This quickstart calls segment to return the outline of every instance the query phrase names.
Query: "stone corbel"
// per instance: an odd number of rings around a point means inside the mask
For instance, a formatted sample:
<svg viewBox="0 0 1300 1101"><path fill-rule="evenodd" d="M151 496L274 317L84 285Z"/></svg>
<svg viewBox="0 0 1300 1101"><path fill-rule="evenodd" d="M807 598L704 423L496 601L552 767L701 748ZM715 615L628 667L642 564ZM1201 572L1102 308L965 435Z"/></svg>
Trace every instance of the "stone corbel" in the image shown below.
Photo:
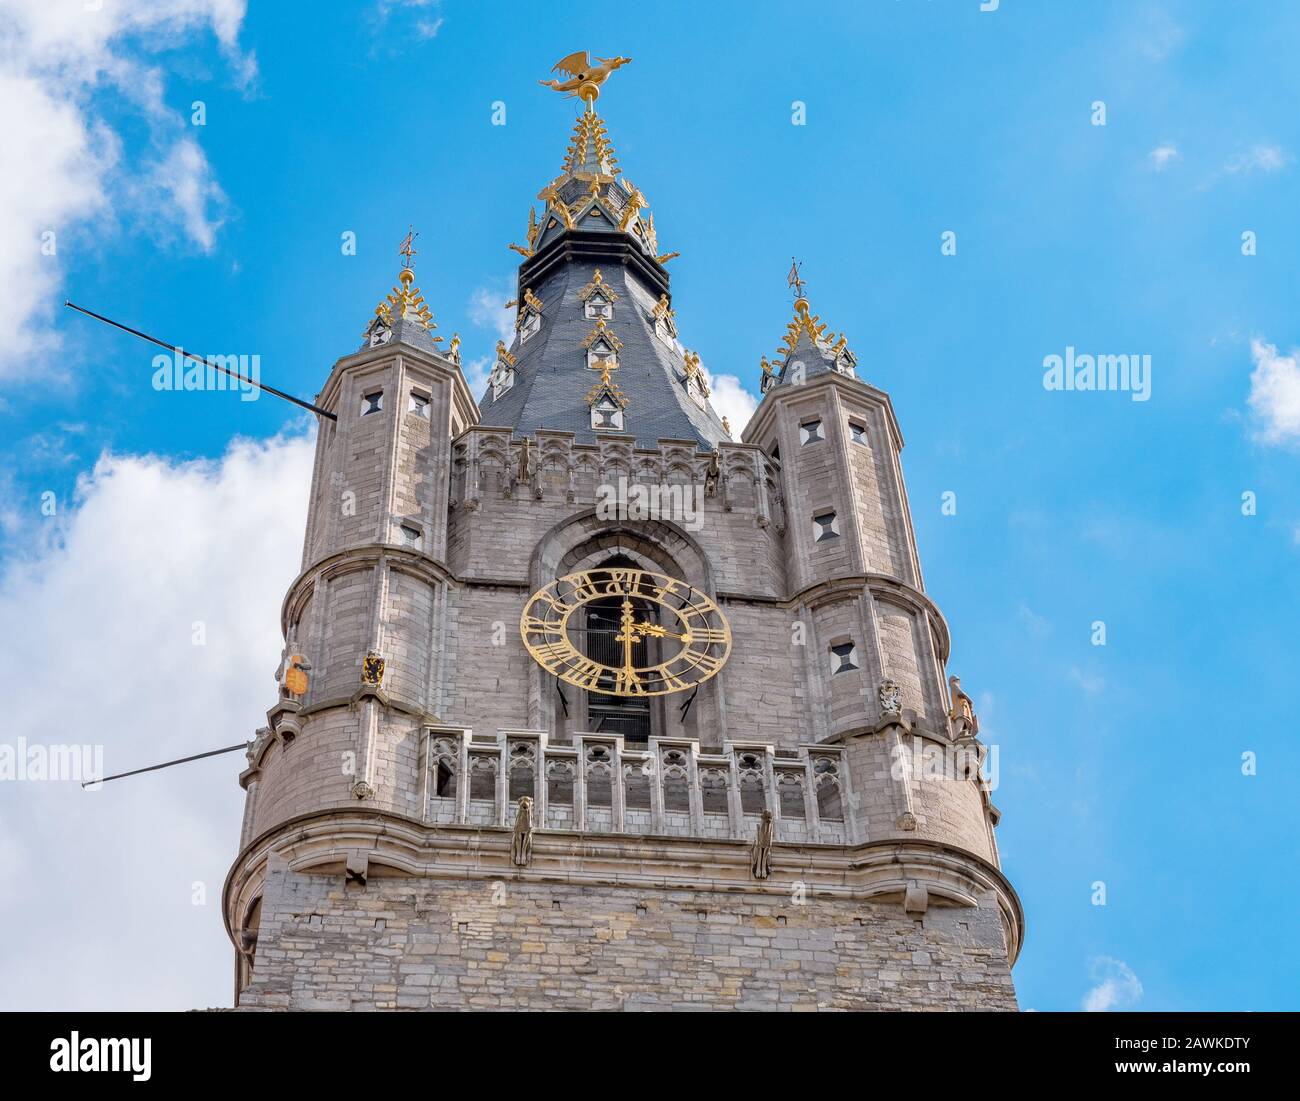
<svg viewBox="0 0 1300 1101"><path fill-rule="evenodd" d="M272 708L266 713L268 725L272 730L279 724L282 716L295 714L300 711L302 706L301 701L286 697L280 697Z"/></svg>
<svg viewBox="0 0 1300 1101"><path fill-rule="evenodd" d="M364 852L352 851L347 854L345 865L345 883L354 883L364 887L368 877L368 854Z"/></svg>
<svg viewBox="0 0 1300 1101"><path fill-rule="evenodd" d="M302 732L300 723L296 717L290 713L281 716L274 728L273 736L281 745L283 749L287 749Z"/></svg>

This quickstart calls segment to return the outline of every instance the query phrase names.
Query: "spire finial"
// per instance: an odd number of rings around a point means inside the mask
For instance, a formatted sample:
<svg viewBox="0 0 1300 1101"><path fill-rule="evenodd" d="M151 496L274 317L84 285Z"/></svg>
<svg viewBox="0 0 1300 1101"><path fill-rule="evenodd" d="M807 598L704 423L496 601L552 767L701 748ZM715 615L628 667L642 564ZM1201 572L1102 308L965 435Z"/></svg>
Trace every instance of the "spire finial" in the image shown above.
<svg viewBox="0 0 1300 1101"><path fill-rule="evenodd" d="M552 71L566 73L570 79L561 80L538 81L542 85L564 93L569 98L576 96L585 101L587 113L594 113L594 103L600 93L600 87L616 69L631 62L631 58L619 57L604 59L596 57L594 66L587 51L578 51L562 59L553 67Z"/></svg>
<svg viewBox="0 0 1300 1101"><path fill-rule="evenodd" d="M408 224L408 233L403 240L399 249L399 254L404 258L402 266L404 270L409 270L412 266L412 257L418 253L413 247L413 240L420 235L413 230L413 226Z"/></svg>
<svg viewBox="0 0 1300 1101"><path fill-rule="evenodd" d="M793 289L795 296L796 302L805 298L804 288L806 283L800 278L800 270L803 264L792 257L792 265L789 273L787 279L788 286Z"/></svg>

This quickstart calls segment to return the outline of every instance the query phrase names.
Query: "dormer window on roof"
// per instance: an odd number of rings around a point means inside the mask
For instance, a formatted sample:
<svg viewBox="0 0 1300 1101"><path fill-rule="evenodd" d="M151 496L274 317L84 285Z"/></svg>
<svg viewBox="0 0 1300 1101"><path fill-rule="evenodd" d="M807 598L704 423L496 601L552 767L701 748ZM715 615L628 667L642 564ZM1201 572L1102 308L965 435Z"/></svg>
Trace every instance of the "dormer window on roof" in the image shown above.
<svg viewBox="0 0 1300 1101"><path fill-rule="evenodd" d="M498 363L495 367L489 379L492 392L492 397L494 401L498 399L514 385L516 372L514 368Z"/></svg>
<svg viewBox="0 0 1300 1101"><path fill-rule="evenodd" d="M684 366L686 377L686 384L688 392L692 398L701 408L705 407L710 391L701 366L699 354L691 352L686 352L684 358Z"/></svg>
<svg viewBox="0 0 1300 1101"><path fill-rule="evenodd" d="M618 367L617 354L623 344L607 325L603 318L598 320L588 337L584 340L583 345L587 350L587 365L589 369L598 370Z"/></svg>
<svg viewBox="0 0 1300 1101"><path fill-rule="evenodd" d="M661 296L652 313L656 335L662 340L670 345L674 344L678 335L675 320L675 313L670 307L668 296L665 292Z"/></svg>
<svg viewBox="0 0 1300 1101"><path fill-rule="evenodd" d="M630 402L610 376L611 366L602 367L601 379L587 392L584 399L590 408L590 421L592 429L601 430L621 431L625 427L624 410Z"/></svg>
<svg viewBox="0 0 1300 1101"><path fill-rule="evenodd" d="M591 406L591 427L596 430L608 430L619 431L624 428L624 414L622 408L610 396L604 396Z"/></svg>
<svg viewBox="0 0 1300 1101"><path fill-rule="evenodd" d="M507 349L503 340L499 340L496 351L497 359L489 379L494 402L514 385L517 361L515 356Z"/></svg>
<svg viewBox="0 0 1300 1101"><path fill-rule="evenodd" d="M600 269L595 269L592 280L579 292L579 298L584 304L584 315L588 320L608 321L613 319L613 305L619 296L610 286L605 283Z"/></svg>
<svg viewBox="0 0 1300 1101"><path fill-rule="evenodd" d="M543 304L530 289L525 289L523 302L516 323L516 327L520 337L520 343L524 343L540 330Z"/></svg>

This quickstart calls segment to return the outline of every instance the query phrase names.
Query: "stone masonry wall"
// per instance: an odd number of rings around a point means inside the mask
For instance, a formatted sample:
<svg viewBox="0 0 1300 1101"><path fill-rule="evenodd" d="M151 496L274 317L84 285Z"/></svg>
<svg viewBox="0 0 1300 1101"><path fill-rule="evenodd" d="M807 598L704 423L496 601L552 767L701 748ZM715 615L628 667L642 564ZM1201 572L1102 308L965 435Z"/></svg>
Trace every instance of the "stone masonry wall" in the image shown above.
<svg viewBox="0 0 1300 1101"><path fill-rule="evenodd" d="M797 906L788 896L505 882L372 877L366 885L344 884L343 875L295 874L280 866L268 878L252 982L240 997L240 1007L314 1009L543 1009L566 1010L843 1009L1017 1009L998 910L991 897L979 907L931 907L921 919L905 914L900 905L811 898Z"/></svg>

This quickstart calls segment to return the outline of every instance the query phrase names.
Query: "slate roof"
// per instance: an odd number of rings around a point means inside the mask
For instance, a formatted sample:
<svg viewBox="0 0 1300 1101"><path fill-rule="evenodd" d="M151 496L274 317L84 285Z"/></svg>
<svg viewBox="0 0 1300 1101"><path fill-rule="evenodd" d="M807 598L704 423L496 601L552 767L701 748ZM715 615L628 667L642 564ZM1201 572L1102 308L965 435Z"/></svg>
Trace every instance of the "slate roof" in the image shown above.
<svg viewBox="0 0 1300 1101"><path fill-rule="evenodd" d="M513 427L518 435L531 435L539 429L570 431L581 444L596 441L586 397L601 375L590 367L583 343L596 324L585 316L579 293L591 282L598 264L575 258L557 267L539 287L530 288L543 303L541 329L524 342L517 338L509 349L517 358L515 383L494 401L489 387L480 404L483 425ZM693 439L708 450L726 436L719 418L709 405L702 409L688 392L683 349L675 339L670 343L655 333L653 313L657 298L621 264L600 266L605 283L618 295L608 327L622 344L611 377L628 400L622 434L635 436L638 446L654 447L660 438Z"/></svg>
<svg viewBox="0 0 1300 1101"><path fill-rule="evenodd" d="M668 274L656 257L657 237L652 220L644 215L649 203L636 187L622 178L602 121L592 112L585 112L576 124L562 174L538 195L546 203L526 260L520 267L517 298L522 303L527 290L542 301L540 328L524 341L517 335L508 349L516 358L514 385L494 401L490 385L480 403L483 425L511 427L521 436L545 429L573 432L581 444L596 441L586 399L600 375L589 366L585 342L596 322L586 317L580 293L600 270L606 285L617 295L608 327L621 343L611 378L627 401L621 434L634 436L638 446L653 447L663 438L694 440L707 450L726 437L719 417L706 400L701 408L688 389L685 350L676 337L656 331L654 311L661 295L668 292Z"/></svg>

